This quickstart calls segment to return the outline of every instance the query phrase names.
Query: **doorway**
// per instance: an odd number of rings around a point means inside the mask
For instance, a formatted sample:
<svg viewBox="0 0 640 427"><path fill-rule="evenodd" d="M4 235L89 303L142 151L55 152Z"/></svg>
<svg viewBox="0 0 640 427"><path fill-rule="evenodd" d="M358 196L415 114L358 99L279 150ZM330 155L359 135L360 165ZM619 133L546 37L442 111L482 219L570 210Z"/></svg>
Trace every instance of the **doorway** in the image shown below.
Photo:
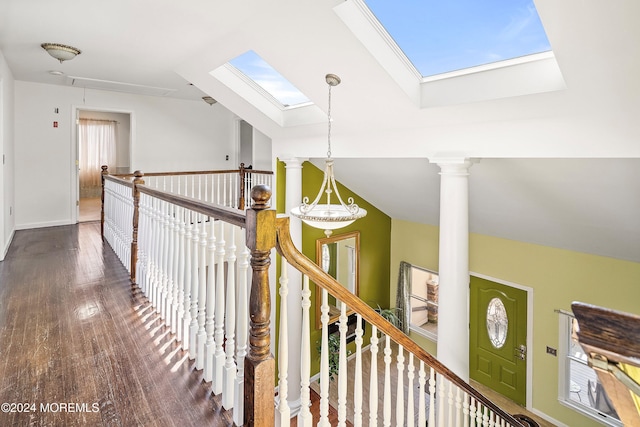
<svg viewBox="0 0 640 427"><path fill-rule="evenodd" d="M521 405L526 407L527 383L527 291L477 277L471 275L470 286L470 329L469 362L470 378L496 391Z"/></svg>
<svg viewBox="0 0 640 427"><path fill-rule="evenodd" d="M78 109L77 114L76 138L77 142L77 222L100 221L101 203L101 165L109 165L109 173L130 173L131 131L131 113Z"/></svg>

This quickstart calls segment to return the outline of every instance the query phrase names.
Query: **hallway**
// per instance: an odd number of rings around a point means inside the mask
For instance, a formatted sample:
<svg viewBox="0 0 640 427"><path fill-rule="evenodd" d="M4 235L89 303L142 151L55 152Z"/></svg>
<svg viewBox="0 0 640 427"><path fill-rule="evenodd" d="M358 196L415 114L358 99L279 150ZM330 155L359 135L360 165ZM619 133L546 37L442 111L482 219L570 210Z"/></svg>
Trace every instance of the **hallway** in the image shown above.
<svg viewBox="0 0 640 427"><path fill-rule="evenodd" d="M128 275L111 249L100 240L99 221L77 225L18 231L5 260L0 263L0 402L12 404L0 412L0 426L135 426L231 426L231 411L224 411L208 386L202 382L202 374L176 345L174 337L160 323L157 314L151 312L137 293L132 294Z"/></svg>

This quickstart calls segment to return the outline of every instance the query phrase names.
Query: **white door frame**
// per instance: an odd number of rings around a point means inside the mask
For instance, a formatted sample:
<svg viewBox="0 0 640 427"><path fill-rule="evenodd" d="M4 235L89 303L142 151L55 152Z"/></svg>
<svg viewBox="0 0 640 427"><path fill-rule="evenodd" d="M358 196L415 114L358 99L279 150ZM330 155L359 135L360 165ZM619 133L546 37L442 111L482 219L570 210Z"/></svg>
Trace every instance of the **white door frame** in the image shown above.
<svg viewBox="0 0 640 427"><path fill-rule="evenodd" d="M71 175L72 177L70 185L71 187L71 210L72 214L71 223L78 223L79 217L79 173L78 164L79 158L78 123L79 111L83 110L88 111L95 111L113 113L128 114L130 118L129 147L129 156L130 164L133 163L134 143L134 139L136 134L135 129L135 113L131 110L117 109L106 107L100 107L81 105L72 105L71 112L71 121L74 125L71 128L71 162L73 170Z"/></svg>

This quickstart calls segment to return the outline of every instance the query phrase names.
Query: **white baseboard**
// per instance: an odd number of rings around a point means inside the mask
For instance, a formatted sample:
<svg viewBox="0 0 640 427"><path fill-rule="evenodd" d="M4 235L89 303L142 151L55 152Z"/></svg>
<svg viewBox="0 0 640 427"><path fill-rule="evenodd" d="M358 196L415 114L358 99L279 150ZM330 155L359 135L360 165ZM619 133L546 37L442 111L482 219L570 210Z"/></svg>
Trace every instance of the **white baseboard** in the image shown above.
<svg viewBox="0 0 640 427"><path fill-rule="evenodd" d="M569 426L557 420L538 410L534 408L528 408L527 410L532 413L536 415L553 424L558 427L569 427Z"/></svg>
<svg viewBox="0 0 640 427"><path fill-rule="evenodd" d="M0 261L4 260L7 254L15 234L15 230L16 229L12 230L8 240L7 240L3 249L1 253L0 254Z"/></svg>
<svg viewBox="0 0 640 427"><path fill-rule="evenodd" d="M69 225L73 225L76 223L68 219L66 220L52 221L35 223L19 224L15 226L15 230L23 230L41 228L58 226Z"/></svg>

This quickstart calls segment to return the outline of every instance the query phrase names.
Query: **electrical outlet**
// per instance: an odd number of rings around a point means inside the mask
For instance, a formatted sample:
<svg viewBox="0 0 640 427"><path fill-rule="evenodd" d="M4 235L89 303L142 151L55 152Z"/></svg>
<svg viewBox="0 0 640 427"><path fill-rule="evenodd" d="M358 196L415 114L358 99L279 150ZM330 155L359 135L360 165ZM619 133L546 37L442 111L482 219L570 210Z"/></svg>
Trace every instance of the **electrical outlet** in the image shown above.
<svg viewBox="0 0 640 427"><path fill-rule="evenodd" d="M225 158L226 161L230 160L229 159L229 155L226 155Z"/></svg>
<svg viewBox="0 0 640 427"><path fill-rule="evenodd" d="M553 356L557 356L557 349L547 346L546 349L546 353L551 355Z"/></svg>

